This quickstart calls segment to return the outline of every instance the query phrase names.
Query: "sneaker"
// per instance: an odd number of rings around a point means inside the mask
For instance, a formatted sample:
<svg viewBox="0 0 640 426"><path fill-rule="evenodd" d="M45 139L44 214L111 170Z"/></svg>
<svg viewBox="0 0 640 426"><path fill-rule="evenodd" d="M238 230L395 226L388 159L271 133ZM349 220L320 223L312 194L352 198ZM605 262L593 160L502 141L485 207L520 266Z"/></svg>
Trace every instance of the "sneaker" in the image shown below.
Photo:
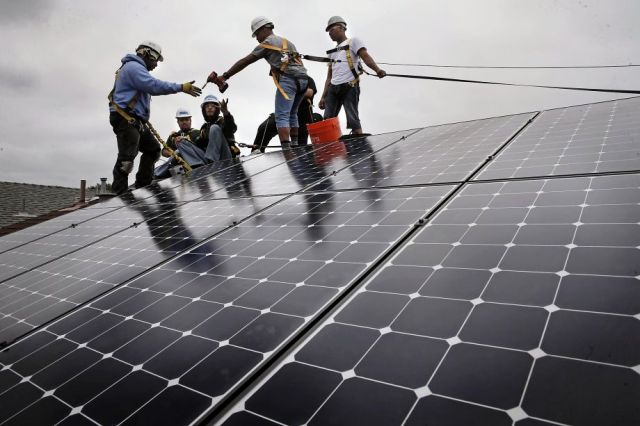
<svg viewBox="0 0 640 426"><path fill-rule="evenodd" d="M262 153L261 152L259 148L254 148L250 153L250 155L254 155Z"/></svg>

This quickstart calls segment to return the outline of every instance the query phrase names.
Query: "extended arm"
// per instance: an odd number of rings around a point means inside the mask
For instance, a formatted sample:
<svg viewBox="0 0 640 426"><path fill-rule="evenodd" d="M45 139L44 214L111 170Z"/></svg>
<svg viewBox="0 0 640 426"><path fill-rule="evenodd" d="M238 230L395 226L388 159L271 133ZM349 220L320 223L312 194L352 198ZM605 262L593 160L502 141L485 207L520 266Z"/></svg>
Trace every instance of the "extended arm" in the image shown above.
<svg viewBox="0 0 640 426"><path fill-rule="evenodd" d="M252 54L250 54L239 60L229 68L229 70L223 73L221 77L223 83L231 77L241 71L249 65L259 60L260 58Z"/></svg>
<svg viewBox="0 0 640 426"><path fill-rule="evenodd" d="M375 71L378 77L382 78L386 76L386 72L382 69L378 67L378 66L374 60L368 52L366 48L363 47L357 52L359 56L368 67Z"/></svg>

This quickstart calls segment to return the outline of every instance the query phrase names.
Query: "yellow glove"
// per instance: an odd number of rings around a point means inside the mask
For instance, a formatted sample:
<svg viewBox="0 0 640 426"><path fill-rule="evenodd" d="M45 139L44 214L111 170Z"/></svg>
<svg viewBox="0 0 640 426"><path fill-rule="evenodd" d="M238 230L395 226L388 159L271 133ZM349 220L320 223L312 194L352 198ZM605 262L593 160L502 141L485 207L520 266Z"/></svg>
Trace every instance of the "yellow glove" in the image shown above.
<svg viewBox="0 0 640 426"><path fill-rule="evenodd" d="M184 83L182 85L182 92L186 93L192 96L197 97L201 95L202 91L200 88L194 85L195 81L195 80L190 82Z"/></svg>
<svg viewBox="0 0 640 426"><path fill-rule="evenodd" d="M240 154L240 150L239 147L234 144L232 145L230 145L230 150L232 154L233 157L235 157L239 155Z"/></svg>

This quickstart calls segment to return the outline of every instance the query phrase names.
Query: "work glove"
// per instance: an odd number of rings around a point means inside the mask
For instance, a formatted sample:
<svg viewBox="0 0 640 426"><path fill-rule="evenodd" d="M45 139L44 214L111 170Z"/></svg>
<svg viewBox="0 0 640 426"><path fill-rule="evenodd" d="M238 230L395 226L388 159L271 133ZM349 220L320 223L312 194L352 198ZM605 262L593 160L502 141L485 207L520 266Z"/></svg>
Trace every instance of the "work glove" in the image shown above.
<svg viewBox="0 0 640 426"><path fill-rule="evenodd" d="M182 84L182 92L186 93L192 96L197 97L201 95L202 91L200 88L194 85L195 81L194 79L193 81L185 83Z"/></svg>
<svg viewBox="0 0 640 426"><path fill-rule="evenodd" d="M231 144L229 147L233 157L235 157L239 155L240 154L240 150L239 147L234 144Z"/></svg>

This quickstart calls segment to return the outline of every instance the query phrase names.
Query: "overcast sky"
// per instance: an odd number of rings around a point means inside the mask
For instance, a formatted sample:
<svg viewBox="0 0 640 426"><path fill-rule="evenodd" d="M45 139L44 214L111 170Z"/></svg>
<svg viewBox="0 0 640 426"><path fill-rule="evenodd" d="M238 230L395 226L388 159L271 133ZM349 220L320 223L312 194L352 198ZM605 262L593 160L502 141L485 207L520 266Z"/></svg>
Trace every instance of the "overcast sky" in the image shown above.
<svg viewBox="0 0 640 426"><path fill-rule="evenodd" d="M77 187L82 178L90 185L110 175L116 155L115 137L109 125L107 99L120 59L147 38L161 44L165 59L152 74L157 78L175 82L195 80L201 85L211 70L222 72L253 49L257 41L250 36L250 20L259 14L274 20L276 33L290 39L302 53L321 55L333 45L324 29L330 15L341 15L349 22L347 35L361 37L376 62L460 65L550 66L640 63L640 0L537 0L347 1L275 0L223 2L217 1L142 1L0 0L0 180ZM365 132L378 133L612 99L625 95L462 84L391 78L380 79L364 76L359 110ZM579 70L456 70L380 65L389 72L405 73L523 83L630 89L640 89L640 68ZM238 124L237 141L252 143L258 124L273 110L274 87L265 61L258 61L230 80L229 107ZM153 97L151 121L164 137L176 128L175 111L181 105L192 110L195 128L201 126L200 101L184 94ZM309 74L322 86L326 73L326 65L306 61ZM219 94L209 84L204 93Z"/></svg>

